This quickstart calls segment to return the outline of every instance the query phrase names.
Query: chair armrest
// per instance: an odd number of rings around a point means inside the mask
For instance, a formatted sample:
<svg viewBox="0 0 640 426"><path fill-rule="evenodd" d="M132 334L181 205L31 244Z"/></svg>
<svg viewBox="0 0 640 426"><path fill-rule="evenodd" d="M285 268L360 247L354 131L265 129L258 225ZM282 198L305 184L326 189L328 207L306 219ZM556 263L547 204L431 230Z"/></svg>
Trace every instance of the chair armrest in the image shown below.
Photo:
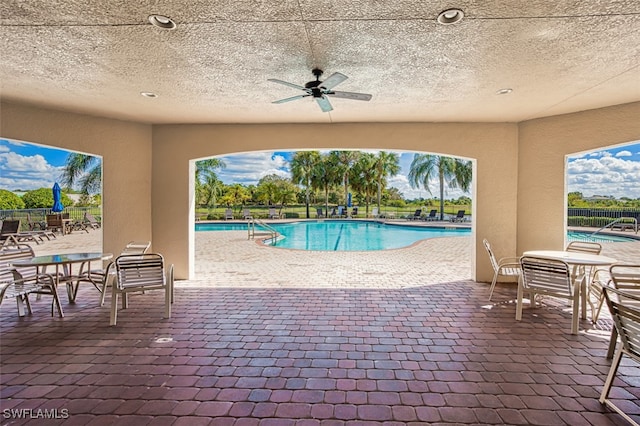
<svg viewBox="0 0 640 426"><path fill-rule="evenodd" d="M519 258L515 257L507 257L499 259L498 264L499 267L509 266L516 267L520 268L520 263Z"/></svg>

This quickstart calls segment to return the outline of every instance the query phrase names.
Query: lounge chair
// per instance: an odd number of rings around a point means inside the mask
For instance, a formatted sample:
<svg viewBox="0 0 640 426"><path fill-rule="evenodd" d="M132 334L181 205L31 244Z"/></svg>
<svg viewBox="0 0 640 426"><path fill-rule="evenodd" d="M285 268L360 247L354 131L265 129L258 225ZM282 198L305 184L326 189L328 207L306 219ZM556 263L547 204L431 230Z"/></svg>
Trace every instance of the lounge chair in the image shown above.
<svg viewBox="0 0 640 426"><path fill-rule="evenodd" d="M347 216L346 208L343 206L338 206L338 217L342 218Z"/></svg>
<svg viewBox="0 0 640 426"><path fill-rule="evenodd" d="M426 221L434 221L438 220L437 214L437 210L436 209L432 209L429 214L425 218Z"/></svg>
<svg viewBox="0 0 640 426"><path fill-rule="evenodd" d="M225 211L224 215L224 219L227 220L233 220L234 218L232 209L228 208Z"/></svg>
<svg viewBox="0 0 640 426"><path fill-rule="evenodd" d="M84 212L84 224L85 222L87 228L97 229L100 228L100 222L98 222L92 214L88 212Z"/></svg>
<svg viewBox="0 0 640 426"><path fill-rule="evenodd" d="M30 213L27 213L27 223L30 231L41 230L45 230L46 228L46 222L44 221L33 221L33 220Z"/></svg>
<svg viewBox="0 0 640 426"><path fill-rule="evenodd" d="M322 208L317 208L316 211L316 217L319 218L323 218L325 217L324 212Z"/></svg>
<svg viewBox="0 0 640 426"><path fill-rule="evenodd" d="M280 217L280 216L277 212L275 207L270 207L268 213L268 218L271 219L279 219Z"/></svg>
<svg viewBox="0 0 640 426"><path fill-rule="evenodd" d="M21 220L6 219L2 221L2 225L0 229L0 245L20 243L21 242L34 242L37 244L44 240L41 237L30 232L20 232L21 224Z"/></svg>
<svg viewBox="0 0 640 426"><path fill-rule="evenodd" d="M351 216L352 218L357 216L358 214L358 208L357 206L352 208Z"/></svg>
<svg viewBox="0 0 640 426"><path fill-rule="evenodd" d="M251 214L250 209L243 209L243 220L252 220L253 218L253 216Z"/></svg>
<svg viewBox="0 0 640 426"><path fill-rule="evenodd" d="M458 210L457 215L455 216L450 218L450 221L453 222L463 222L466 220L465 217L465 210Z"/></svg>
<svg viewBox="0 0 640 426"><path fill-rule="evenodd" d="M416 209L413 215L407 215L405 218L409 220L419 220L422 214L422 210L420 209Z"/></svg>
<svg viewBox="0 0 640 426"><path fill-rule="evenodd" d="M379 214L378 211L379 211L377 207L373 207L371 213L368 215L373 218L378 218Z"/></svg>

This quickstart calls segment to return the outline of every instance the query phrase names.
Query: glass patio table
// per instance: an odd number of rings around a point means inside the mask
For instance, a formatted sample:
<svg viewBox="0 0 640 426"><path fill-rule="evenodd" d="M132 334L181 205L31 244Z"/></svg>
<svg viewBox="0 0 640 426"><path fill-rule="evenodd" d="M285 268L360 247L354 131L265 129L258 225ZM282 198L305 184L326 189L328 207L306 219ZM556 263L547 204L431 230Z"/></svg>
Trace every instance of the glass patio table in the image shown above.
<svg viewBox="0 0 640 426"><path fill-rule="evenodd" d="M83 270L91 270L91 262L110 260L114 256L110 253L94 252L82 252L80 253L70 253L49 255L35 256L29 259L19 260L12 263L12 266L16 268L29 267L34 267L38 268L39 272L46 273L47 266L55 266L55 273L53 277L55 281L56 287L62 282L67 283L67 291L69 302L71 303L75 302L77 290L79 284L77 279L79 278ZM74 276L72 269L74 264L80 264L80 272ZM76 286L72 285L74 280L76 280Z"/></svg>

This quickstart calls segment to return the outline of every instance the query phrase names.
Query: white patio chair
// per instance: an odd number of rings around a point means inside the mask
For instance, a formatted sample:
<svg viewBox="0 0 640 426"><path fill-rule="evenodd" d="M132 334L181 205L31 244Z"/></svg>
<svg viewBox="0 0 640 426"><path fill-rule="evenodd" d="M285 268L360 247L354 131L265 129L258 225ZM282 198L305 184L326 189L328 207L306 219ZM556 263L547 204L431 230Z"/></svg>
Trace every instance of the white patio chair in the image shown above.
<svg viewBox="0 0 640 426"><path fill-rule="evenodd" d="M483 242L485 248L488 253L492 267L494 270L494 274L490 290L489 301L491 300L493 292L499 276L512 277L519 277L521 273L519 258L513 257L508 257L497 260L487 239L485 238Z"/></svg>
<svg viewBox="0 0 640 426"><path fill-rule="evenodd" d="M16 268L12 265L14 261L29 259L34 257L33 249L29 245L23 244L18 244L14 246L7 246L0 249L0 303L6 298L15 298L17 303L18 312L19 316L24 316L26 311L30 316L32 312L28 294L35 294L39 296L44 294L52 296L52 300L51 315L54 316L54 309L58 310L59 317L64 317L54 278L50 274L40 273L37 267L20 267Z"/></svg>
<svg viewBox="0 0 640 426"><path fill-rule="evenodd" d="M617 290L634 296L640 298L640 265L632 264L616 264L609 267L610 284L609 289L612 285ZM607 354L607 358L611 358L613 357L618 336L618 330L616 326L612 330L609 347ZM634 305L640 309L640 305L634 299L629 299L626 303Z"/></svg>
<svg viewBox="0 0 640 426"><path fill-rule="evenodd" d="M605 287L603 291L607 304L612 315L617 333L620 336L621 344L615 354L607 377L599 399L600 403L604 404L616 412L632 425L639 426L630 416L624 413L622 409L612 402L609 397L612 386L623 356L626 355L635 362L640 363L640 295L634 294L609 287Z"/></svg>
<svg viewBox="0 0 640 426"><path fill-rule="evenodd" d="M547 295L548 296L567 299L571 301L572 311L572 317L571 334L578 334L579 306L579 294L580 286L573 284L569 265L565 262L558 260L554 260L527 256L523 256L520 260L522 274L518 284L518 288L516 312L516 320L520 321L522 317L523 297L524 292L530 293L530 305L535 308L537 294Z"/></svg>
<svg viewBox="0 0 640 426"><path fill-rule="evenodd" d="M229 209L225 209L224 218L226 220L233 220L234 218L232 209L228 208Z"/></svg>
<svg viewBox="0 0 640 426"><path fill-rule="evenodd" d="M161 254L153 253L138 255L120 255L109 267L115 267L116 273L116 278L113 282L111 304L110 325L116 325L117 321L117 308L119 295L122 295L122 309L128 308L128 297L129 293L137 293L146 292L152 290L163 290L165 301L165 318L171 318L171 306L173 299L173 265L170 266L168 272L165 268L164 259Z"/></svg>

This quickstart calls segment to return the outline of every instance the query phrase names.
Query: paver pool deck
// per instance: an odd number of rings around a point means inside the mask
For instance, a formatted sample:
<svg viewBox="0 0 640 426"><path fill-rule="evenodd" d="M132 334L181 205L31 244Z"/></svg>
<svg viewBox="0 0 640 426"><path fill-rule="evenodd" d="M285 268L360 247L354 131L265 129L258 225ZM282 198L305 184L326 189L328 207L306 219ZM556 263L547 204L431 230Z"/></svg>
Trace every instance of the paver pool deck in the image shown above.
<svg viewBox="0 0 640 426"><path fill-rule="evenodd" d="M196 232L196 280L177 281L172 319L162 319L162 296L156 292L131 297L129 309L119 311L118 326L109 327L109 306L98 307L99 293L89 285L82 287L76 304L70 304L61 290L65 318L50 317L48 296L33 302L34 315L19 319L13 301L5 300L0 311L0 388L2 424L263 425L489 424L604 425L625 424L622 418L600 405L598 397L611 362L605 356L612 324L609 315L603 315L596 324L581 320L579 336L570 335L570 310L560 302L544 298L545 307L524 310L522 322L515 321L515 284L497 285L492 302L488 302L489 284L470 281L471 237L441 238L425 241L408 248L378 252L310 252L276 249L248 241L245 231ZM640 368L625 360L612 394L636 419L640 419ZM34 247L37 254L101 249L97 232L72 234ZM603 243L603 253L623 261L638 262L640 243ZM19 415L56 414L60 419L16 419Z"/></svg>

